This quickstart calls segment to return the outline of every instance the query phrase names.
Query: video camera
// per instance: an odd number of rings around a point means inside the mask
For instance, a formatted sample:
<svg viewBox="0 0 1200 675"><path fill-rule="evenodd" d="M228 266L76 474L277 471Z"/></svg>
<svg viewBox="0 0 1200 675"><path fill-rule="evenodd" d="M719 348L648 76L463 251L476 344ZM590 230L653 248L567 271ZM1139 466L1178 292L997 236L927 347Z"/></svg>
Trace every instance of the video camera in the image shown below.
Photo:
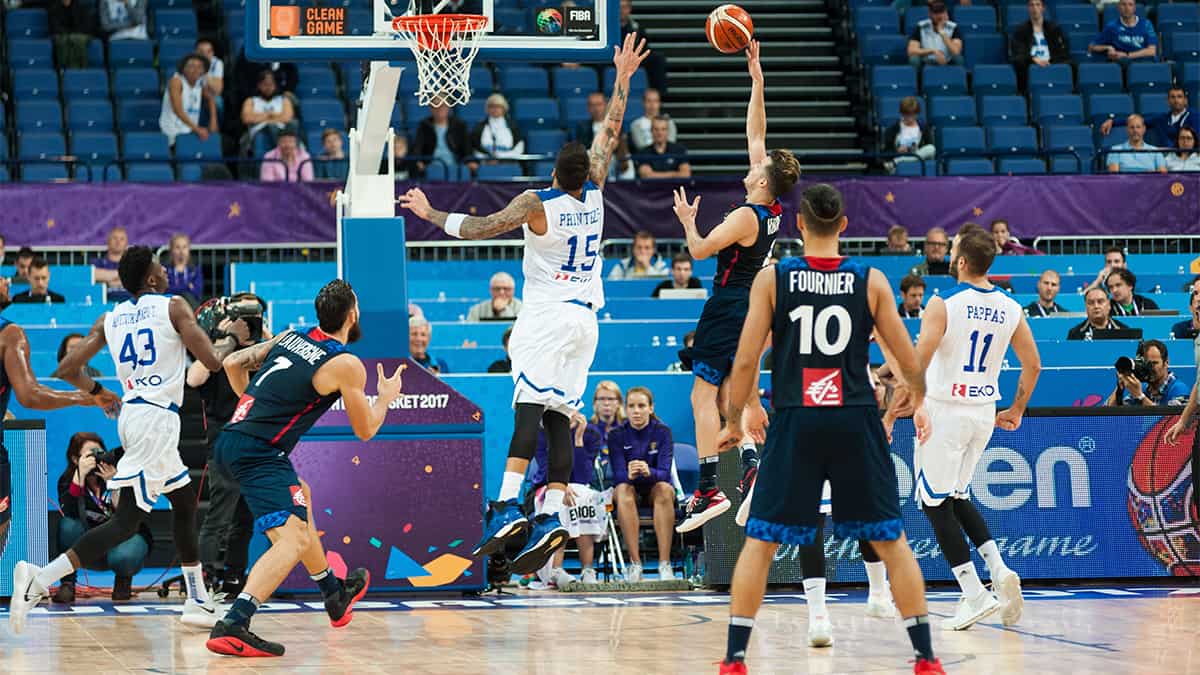
<svg viewBox="0 0 1200 675"><path fill-rule="evenodd" d="M229 335L218 328L223 321L227 319L234 321L242 319L250 329L250 342L261 342L263 338L264 315L267 304L258 296L252 293L239 293L232 296L212 298L198 307L196 311L197 321L213 342Z"/></svg>

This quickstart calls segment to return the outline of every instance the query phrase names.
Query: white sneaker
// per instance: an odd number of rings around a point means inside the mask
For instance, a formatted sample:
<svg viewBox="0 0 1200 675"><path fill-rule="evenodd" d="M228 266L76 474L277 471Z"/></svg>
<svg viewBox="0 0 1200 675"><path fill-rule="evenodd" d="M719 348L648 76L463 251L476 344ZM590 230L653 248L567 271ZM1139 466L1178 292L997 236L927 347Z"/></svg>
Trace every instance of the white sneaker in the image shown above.
<svg viewBox="0 0 1200 675"><path fill-rule="evenodd" d="M673 568L670 562L660 562L658 566L658 572L661 580L672 580L676 579Z"/></svg>
<svg viewBox="0 0 1200 675"><path fill-rule="evenodd" d="M576 581L574 577L561 568L555 568L551 573L552 581L559 590Z"/></svg>
<svg viewBox="0 0 1200 675"><path fill-rule="evenodd" d="M212 598L206 603L201 603L189 597L185 602L181 617L181 621L186 625L199 628L210 629L216 624L228 609L228 606L219 605Z"/></svg>
<svg viewBox="0 0 1200 675"><path fill-rule="evenodd" d="M756 477L755 481L751 484L750 488L743 497L735 516L735 523L740 527L744 527L748 521L751 508L751 504L756 483Z"/></svg>
<svg viewBox="0 0 1200 675"><path fill-rule="evenodd" d="M898 616L898 612L890 593L886 594L877 594L869 595L866 608L866 615L873 618L894 619Z"/></svg>
<svg viewBox="0 0 1200 675"><path fill-rule="evenodd" d="M1001 618L1003 626L1013 626L1020 620L1023 609L1023 600L1020 577L1011 570L1007 570L997 578L993 580L993 587L999 597Z"/></svg>
<svg viewBox="0 0 1200 675"><path fill-rule="evenodd" d="M27 616L32 609L47 596L47 589L37 582L36 578L42 568L23 561L17 561L13 571L13 593L9 608L9 629L14 634L20 634L24 629Z"/></svg>
<svg viewBox="0 0 1200 675"><path fill-rule="evenodd" d="M641 563L630 563L627 567L625 578L628 583L640 583L643 579L643 569Z"/></svg>
<svg viewBox="0 0 1200 675"><path fill-rule="evenodd" d="M582 571L579 580L581 584L593 584L597 583L597 576L596 571L592 568L587 568Z"/></svg>
<svg viewBox="0 0 1200 675"><path fill-rule="evenodd" d="M973 598L961 598L954 616L944 620L942 626L944 630L967 630L975 623L995 612L1000 608L1000 603L994 595L986 591Z"/></svg>
<svg viewBox="0 0 1200 675"><path fill-rule="evenodd" d="M808 642L810 647L828 647L832 646L834 641L832 631L832 625L828 615L824 615L819 617L810 617L808 632Z"/></svg>

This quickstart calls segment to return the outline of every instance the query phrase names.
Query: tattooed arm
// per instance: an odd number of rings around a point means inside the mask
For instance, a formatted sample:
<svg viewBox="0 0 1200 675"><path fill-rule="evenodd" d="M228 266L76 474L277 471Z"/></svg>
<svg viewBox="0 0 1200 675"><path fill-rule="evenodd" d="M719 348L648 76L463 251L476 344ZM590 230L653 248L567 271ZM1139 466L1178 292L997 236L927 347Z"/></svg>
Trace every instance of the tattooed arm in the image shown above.
<svg viewBox="0 0 1200 675"><path fill-rule="evenodd" d="M466 216L461 222L457 237L472 240L488 239L520 227L530 219L531 215L541 210L541 201L535 192L526 191L518 195L502 210L487 216ZM418 188L413 188L399 198L401 206L444 229L451 214L432 208L425 194Z"/></svg>
<svg viewBox="0 0 1200 675"><path fill-rule="evenodd" d="M605 118L605 127L600 133L596 134L589 152L590 166L589 179L598 186L602 187L607 177L613 153L620 143L621 133L630 86L630 79L650 53L645 47L645 39L637 41L638 33L631 33L626 36L623 46L614 48L613 62L616 67L616 75L614 87Z"/></svg>
<svg viewBox="0 0 1200 675"><path fill-rule="evenodd" d="M232 389L239 397L243 394L249 383L250 373L260 368L264 362L272 347L285 336L292 332L286 329L270 340L236 351L224 358L222 363Z"/></svg>

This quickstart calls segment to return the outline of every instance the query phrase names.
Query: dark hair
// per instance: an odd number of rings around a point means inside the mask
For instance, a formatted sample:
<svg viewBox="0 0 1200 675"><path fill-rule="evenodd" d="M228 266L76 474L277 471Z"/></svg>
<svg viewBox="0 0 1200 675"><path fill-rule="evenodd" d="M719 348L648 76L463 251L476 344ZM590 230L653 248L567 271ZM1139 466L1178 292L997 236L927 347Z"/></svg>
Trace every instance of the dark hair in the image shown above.
<svg viewBox="0 0 1200 675"><path fill-rule="evenodd" d="M507 349L513 329L512 327L508 327L504 332L502 336L502 344L505 349Z"/></svg>
<svg viewBox="0 0 1200 675"><path fill-rule="evenodd" d="M914 96L906 96L900 101L899 108L900 115L919 115L921 108L921 100Z"/></svg>
<svg viewBox="0 0 1200 675"><path fill-rule="evenodd" d="M205 72L209 71L210 65L209 59L198 53L192 52L182 57L177 64L177 72L182 73L189 61L195 59L200 61Z"/></svg>
<svg viewBox="0 0 1200 675"><path fill-rule="evenodd" d="M293 129L289 127L284 128L277 133L276 140L286 137L298 138L297 132Z"/></svg>
<svg viewBox="0 0 1200 675"><path fill-rule="evenodd" d="M638 386L630 387L625 393L624 397L626 406L628 405L629 397L636 393L644 395L647 399L649 404L653 409L654 403L654 396L650 389L644 386ZM655 413L651 413L648 424L655 422L662 422Z"/></svg>
<svg viewBox="0 0 1200 675"><path fill-rule="evenodd" d="M554 174L560 188L568 192L581 190L588 179L590 171L590 160L587 150L583 144L578 142L569 142L561 148L555 161Z"/></svg>
<svg viewBox="0 0 1200 675"><path fill-rule="evenodd" d="M1106 258L1109 253L1115 252L1120 254L1123 262L1125 262L1127 259L1125 251L1122 247L1113 245L1105 249L1104 254Z"/></svg>
<svg viewBox="0 0 1200 675"><path fill-rule="evenodd" d="M792 189L800 177L800 165L797 159L790 151L783 149L776 149L769 152L770 164L766 169L769 189L774 197L778 198Z"/></svg>
<svg viewBox="0 0 1200 675"><path fill-rule="evenodd" d="M17 258L33 258L37 256L31 247L27 246L22 246L17 253Z"/></svg>
<svg viewBox="0 0 1200 675"><path fill-rule="evenodd" d="M996 219L991 222L989 226L989 231L994 231L996 225L1003 223L1011 232L1011 228L1008 221L1004 219Z"/></svg>
<svg viewBox="0 0 1200 675"><path fill-rule="evenodd" d="M156 259L154 252L147 246L131 246L124 252L118 266L118 274L122 285L128 292L135 294L143 290L148 273Z"/></svg>
<svg viewBox="0 0 1200 675"><path fill-rule="evenodd" d="M1117 268L1111 272L1106 281L1106 285L1114 276L1122 279L1126 284L1130 286L1131 290L1136 287L1136 275L1131 271L1125 268Z"/></svg>
<svg viewBox="0 0 1200 675"><path fill-rule="evenodd" d="M83 445L89 441L99 444L101 448L107 450L104 440L97 434L92 432L77 432L70 437L66 451L66 466L58 481L60 491L73 480L73 476L78 466L78 457L81 453ZM72 460L73 454L77 457Z"/></svg>
<svg viewBox="0 0 1200 675"><path fill-rule="evenodd" d="M1108 300L1108 293L1105 288L1099 285L1090 287L1086 290L1084 294L1085 298L1085 303L1092 292L1100 292L1105 299Z"/></svg>
<svg viewBox="0 0 1200 675"><path fill-rule="evenodd" d="M256 85L262 82L269 76L272 78L273 82L278 83L273 71L269 69L265 69L259 73L255 80Z"/></svg>
<svg viewBox="0 0 1200 675"><path fill-rule="evenodd" d="M692 257L686 252L678 252L672 256L671 262L672 266L679 263L688 263L690 266L693 262Z"/></svg>
<svg viewBox="0 0 1200 675"><path fill-rule="evenodd" d="M56 362L61 362L66 355L68 343L75 338L83 338L84 336L79 333L75 332L68 334L62 339L58 348Z"/></svg>
<svg viewBox="0 0 1200 675"><path fill-rule="evenodd" d="M49 267L49 263L44 257L36 256L31 260L30 265L30 270L37 269L41 269Z"/></svg>
<svg viewBox="0 0 1200 675"><path fill-rule="evenodd" d="M355 306L356 299L351 284L341 279L334 279L325 285L319 292L314 302L320 329L328 333L338 332L344 325L351 309Z"/></svg>
<svg viewBox="0 0 1200 675"><path fill-rule="evenodd" d="M207 43L215 47L215 42L211 39L207 37L198 37L194 43L194 47L198 47L201 43Z"/></svg>
<svg viewBox="0 0 1200 675"><path fill-rule="evenodd" d="M1185 98L1188 98L1188 93L1185 87L1177 85L1173 85L1168 88L1167 93L1169 94L1173 91L1180 91L1184 94ZM1189 127L1180 127L1183 128L1191 128Z"/></svg>
<svg viewBox="0 0 1200 675"><path fill-rule="evenodd" d="M1157 348L1160 354L1161 359L1165 363L1169 362L1167 346L1161 341L1157 339L1149 339L1140 343L1137 350L1137 355L1144 357L1146 356L1146 350L1151 347Z"/></svg>
<svg viewBox="0 0 1200 675"><path fill-rule="evenodd" d="M648 240L655 241L656 239L653 233L646 230L640 230L635 233L634 238L633 236L634 241L641 240Z"/></svg>
<svg viewBox="0 0 1200 675"><path fill-rule="evenodd" d="M844 214L844 207L841 193L834 187L828 184L820 183L811 186L804 190L800 204L800 211L806 228L819 236L830 236L837 233L839 224Z"/></svg>
<svg viewBox="0 0 1200 675"><path fill-rule="evenodd" d="M978 224L969 222L963 225L956 235L958 239L958 256L966 260L968 270L974 275L982 275L987 273L996 255L996 243L990 232Z"/></svg>
<svg viewBox="0 0 1200 675"><path fill-rule="evenodd" d="M902 278L900 285L901 293L905 294L912 288L916 287L925 288L926 284L925 280L919 275L911 273Z"/></svg>

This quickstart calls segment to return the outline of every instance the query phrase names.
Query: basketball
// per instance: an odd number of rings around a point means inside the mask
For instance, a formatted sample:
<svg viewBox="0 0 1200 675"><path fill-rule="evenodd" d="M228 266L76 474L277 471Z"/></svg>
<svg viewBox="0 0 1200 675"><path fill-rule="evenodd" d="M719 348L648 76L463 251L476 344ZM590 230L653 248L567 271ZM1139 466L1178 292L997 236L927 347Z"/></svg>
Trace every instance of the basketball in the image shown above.
<svg viewBox="0 0 1200 675"><path fill-rule="evenodd" d="M1166 417L1154 426L1136 450L1128 473L1128 512L1143 545L1174 577L1200 574L1200 528L1196 525L1198 516L1191 495L1191 468L1188 462L1194 430L1183 434L1175 445L1168 445L1161 439L1176 417Z"/></svg>
<svg viewBox="0 0 1200 675"><path fill-rule="evenodd" d="M754 29L753 22L749 14L742 7L732 4L725 4L719 6L709 14L706 23L706 33L708 40L718 51L728 54L744 50L749 44L753 36Z"/></svg>

